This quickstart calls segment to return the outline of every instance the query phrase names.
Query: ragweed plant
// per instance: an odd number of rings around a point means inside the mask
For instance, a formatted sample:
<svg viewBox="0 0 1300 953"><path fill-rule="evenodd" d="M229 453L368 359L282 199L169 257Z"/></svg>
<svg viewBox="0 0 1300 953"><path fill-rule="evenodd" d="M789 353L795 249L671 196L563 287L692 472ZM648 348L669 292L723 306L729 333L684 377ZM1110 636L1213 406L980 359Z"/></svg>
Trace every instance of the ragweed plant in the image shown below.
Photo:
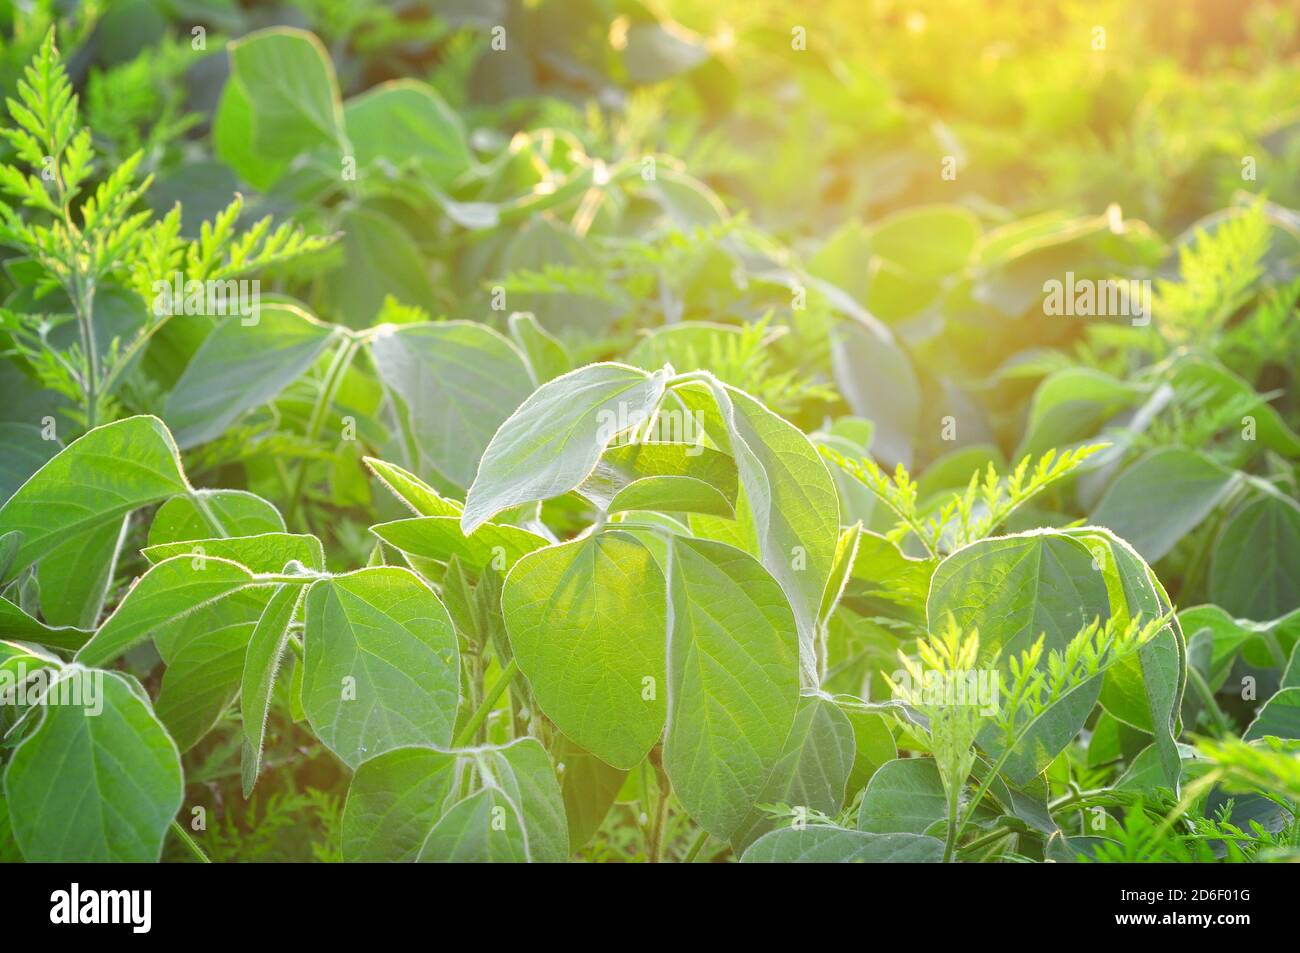
<svg viewBox="0 0 1300 953"><path fill-rule="evenodd" d="M902 463L897 466L892 477L870 458L851 460L832 448L821 446L822 454L863 484L894 513L899 521L888 535L897 543L911 535L933 556L952 551L991 534L1017 509L1069 474L1106 445L1094 444L1059 452L1050 449L1031 465L1032 456L1025 456L1011 473L1002 477L991 462L983 473L975 471L963 491L955 491L930 515L922 511L918 498L918 486Z"/></svg>
<svg viewBox="0 0 1300 953"><path fill-rule="evenodd" d="M114 391L137 354L171 314L141 307L140 321L127 340L100 341L105 320L96 318L97 294L115 286L151 302L158 282L170 284L176 273L186 281L222 281L240 277L324 247L329 240L309 237L289 222L273 228L269 216L241 233L237 225L243 201L238 197L191 241L181 237L181 207L177 205L160 219L140 207L153 177L138 175L144 153L138 150L121 161L91 189L96 172L96 153L91 130L80 123L78 103L51 30L17 86L18 97L5 101L14 124L0 131L21 165L0 164L0 191L17 202L13 206L0 199L0 242L26 255L31 273L25 275L35 303L58 291L65 297L47 314L0 313L3 329L12 335L17 353L26 359L43 384L74 402L73 416L88 429L113 416ZM53 343L50 332L70 319L76 321L79 341L62 350Z"/></svg>

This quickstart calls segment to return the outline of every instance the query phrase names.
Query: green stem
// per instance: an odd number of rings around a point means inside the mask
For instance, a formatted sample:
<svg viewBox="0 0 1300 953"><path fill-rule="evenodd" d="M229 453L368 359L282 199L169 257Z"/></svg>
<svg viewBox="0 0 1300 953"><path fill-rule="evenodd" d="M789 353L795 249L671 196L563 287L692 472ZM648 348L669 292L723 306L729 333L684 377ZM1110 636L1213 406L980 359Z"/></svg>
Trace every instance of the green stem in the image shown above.
<svg viewBox="0 0 1300 953"><path fill-rule="evenodd" d="M661 767L657 763L655 766L658 783L658 802L651 830L649 859L651 863L658 863L662 861L663 851L664 833L667 825L670 793L669 782Z"/></svg>
<svg viewBox="0 0 1300 953"><path fill-rule="evenodd" d="M93 282L86 287L78 276L74 281L74 306L80 332L81 342L86 364L86 377L84 381L84 390L86 398L86 422L87 430L93 429L98 423L99 377L100 372L96 338L93 320L93 311L94 289Z"/></svg>
<svg viewBox="0 0 1300 953"><path fill-rule="evenodd" d="M1216 725L1222 731L1229 734L1232 730L1232 724L1217 703L1213 693L1201 673L1191 664L1187 664L1187 674L1189 683L1193 686L1211 715Z"/></svg>
<svg viewBox="0 0 1300 953"><path fill-rule="evenodd" d="M337 350L327 371L307 424L306 437L309 442L314 442L317 438L329 408L333 403L344 374L352 362L360 343L356 337L349 337ZM299 462L295 483L287 510L286 520L292 525L305 487L309 460L304 458Z"/></svg>
<svg viewBox="0 0 1300 953"><path fill-rule="evenodd" d="M201 863L211 863L210 859L192 836L175 819L171 823L171 830L196 859Z"/></svg>
<svg viewBox="0 0 1300 953"><path fill-rule="evenodd" d="M519 670L516 659L511 660L488 692L484 699L460 733L455 737L454 747L464 747L472 742L479 728Z"/></svg>
<svg viewBox="0 0 1300 953"><path fill-rule="evenodd" d="M958 825L952 840L954 846L959 839L970 819L987 793L992 783L1009 758L1015 747L1014 743L1007 745L1003 753L992 767L979 787L964 816Z"/></svg>
<svg viewBox="0 0 1300 953"><path fill-rule="evenodd" d="M702 829L698 833L683 859L683 863L693 863L702 850L710 836L708 832Z"/></svg>
<svg viewBox="0 0 1300 953"><path fill-rule="evenodd" d="M942 862L946 863L951 862L958 833L958 819L960 794L964 783L964 779L954 779L949 792L948 817L947 834ZM973 804L971 810L975 809Z"/></svg>

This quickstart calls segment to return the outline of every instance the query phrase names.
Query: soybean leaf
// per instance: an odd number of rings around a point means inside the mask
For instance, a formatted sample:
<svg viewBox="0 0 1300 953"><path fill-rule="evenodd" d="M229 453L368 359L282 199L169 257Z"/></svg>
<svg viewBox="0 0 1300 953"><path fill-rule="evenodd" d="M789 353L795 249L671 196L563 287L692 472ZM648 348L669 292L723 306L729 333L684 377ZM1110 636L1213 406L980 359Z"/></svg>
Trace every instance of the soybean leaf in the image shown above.
<svg viewBox="0 0 1300 953"><path fill-rule="evenodd" d="M304 567L317 571L324 571L324 554L320 540L313 535L273 532L247 536L218 537L154 544L143 549L142 553L150 562L155 564L179 555L193 555L199 560L209 556L238 563L256 573L279 573L291 562L301 563Z"/></svg>
<svg viewBox="0 0 1300 953"><path fill-rule="evenodd" d="M26 424L0 422L0 444L6 448L6 453L0 460L0 504L6 500L36 471L58 452L61 444L56 440L45 440L40 428Z"/></svg>
<svg viewBox="0 0 1300 953"><path fill-rule="evenodd" d="M343 120L338 88L330 58L318 39L305 31L287 28L272 28L244 36L230 45L231 73L229 84L241 93L247 106L251 147L257 155L274 160L291 159L301 153L322 146L337 148L343 140Z"/></svg>
<svg viewBox="0 0 1300 953"><path fill-rule="evenodd" d="M1152 452L1128 468L1113 482L1092 513L1091 522L1108 528L1128 541L1144 559L1153 563L1169 552L1179 540L1194 529L1223 501L1240 479L1238 474L1222 467L1201 453L1176 447L1165 447Z"/></svg>
<svg viewBox="0 0 1300 953"><path fill-rule="evenodd" d="M409 746L394 749L367 760L358 767L350 784L341 824L341 852L347 862L409 862L415 859L426 837L440 816L456 781L459 759L455 753L429 747Z"/></svg>
<svg viewBox="0 0 1300 953"><path fill-rule="evenodd" d="M891 761L882 766L871 778L862 800L857 821L858 829L873 833L903 833L922 834L947 817L948 811L943 784L936 763L931 758L911 758Z"/></svg>
<svg viewBox="0 0 1300 953"><path fill-rule="evenodd" d="M366 456L364 462L389 491L418 516L453 516L459 518L463 508L459 502L444 497L413 474L397 465Z"/></svg>
<svg viewBox="0 0 1300 953"><path fill-rule="evenodd" d="M569 836L562 792L550 759L540 742L529 737L517 739L503 746L475 749L471 756L476 760L480 779L485 786L498 786L517 807L525 827L528 858L531 862L556 863L567 861L569 854Z"/></svg>
<svg viewBox="0 0 1300 953"><path fill-rule="evenodd" d="M536 383L540 385L571 370L572 362L564 345L541 326L534 315L528 312L517 312L510 315L508 323L512 339L526 357ZM634 364L641 362L633 360Z"/></svg>
<svg viewBox="0 0 1300 953"><path fill-rule="evenodd" d="M707 484L722 499L725 510L722 515L733 516L738 487L738 479L734 460L727 454L696 444L661 442L646 442L613 447L605 452L591 474L577 490L600 508L612 511L616 500L621 500L623 510L634 509L622 492L643 481L659 477L680 477Z"/></svg>
<svg viewBox="0 0 1300 953"><path fill-rule="evenodd" d="M161 420L150 416L136 416L92 429L48 461L0 509L0 535L15 531L23 533L21 545L9 571L12 576L64 543L68 538L120 520L133 510L189 490L175 445Z"/></svg>
<svg viewBox="0 0 1300 953"><path fill-rule="evenodd" d="M451 619L433 591L413 573L401 568L373 567L313 583L307 595L305 612L303 704L309 721L320 740L353 769L368 757L408 744L450 745L459 699L459 651Z"/></svg>
<svg viewBox="0 0 1300 953"><path fill-rule="evenodd" d="M405 325L380 332L371 343L371 352L382 381L403 400L419 453L448 481L462 487L472 483L480 458L499 427L533 391L532 378L521 353L504 337L486 326L472 322L451 321L442 323Z"/></svg>
<svg viewBox="0 0 1300 953"><path fill-rule="evenodd" d="M761 805L784 805L829 816L835 816L843 806L847 783L853 766L855 750L853 726L843 712L829 699L819 696L801 697L794 723L784 743L780 757L766 781L753 808L731 840L734 849L742 851L757 838L772 829L778 823L761 809Z"/></svg>
<svg viewBox="0 0 1300 953"><path fill-rule="evenodd" d="M730 838L739 828L780 758L798 709L800 676L798 632L790 606L775 579L753 557L724 543L675 537L670 546L668 680L669 708L663 763L679 800L701 827L720 838Z"/></svg>
<svg viewBox="0 0 1300 953"><path fill-rule="evenodd" d="M897 747L892 733L884 717L874 712L860 710L851 702L841 702L841 708L851 724L855 740L855 751L853 765L847 784L848 797L861 789L881 766L897 757Z"/></svg>
<svg viewBox="0 0 1300 953"><path fill-rule="evenodd" d="M625 365L606 363L586 366L541 385L500 427L484 452L462 515L462 527L467 534L500 511L522 503L548 499L576 488L591 474L606 446L620 433L647 421L663 396L666 377L664 370L649 374Z"/></svg>
<svg viewBox="0 0 1300 953"><path fill-rule="evenodd" d="M91 671L73 665L60 673L59 679L81 678L100 682L102 713L79 705L42 705L39 725L15 750L4 775L4 791L14 835L26 861L32 862L156 862L159 858L167 828L182 805L183 785L180 758L175 745L154 715L142 690L119 673Z"/></svg>
<svg viewBox="0 0 1300 953"><path fill-rule="evenodd" d="M245 324L243 319L229 318L217 326L201 345L166 398L164 416L181 448L189 448L220 437L244 412L269 402L313 365L335 337L335 329L289 304L275 303L261 306L256 324Z"/></svg>
<svg viewBox="0 0 1300 953"><path fill-rule="evenodd" d="M289 636L289 628L303 595L303 588L284 584L276 589L256 625L244 651L240 690L244 740L241 756L241 780L245 799L251 794L259 772L266 726L274 684Z"/></svg>
<svg viewBox="0 0 1300 953"><path fill-rule="evenodd" d="M1242 740L1249 741L1271 736L1286 739L1300 739L1300 687L1284 687L1266 702L1242 736Z"/></svg>
<svg viewBox="0 0 1300 953"><path fill-rule="evenodd" d="M979 629L982 651L1000 650L1004 662L1028 649L1040 635L1045 635L1045 651L1063 650L1072 638L1092 620L1109 618L1110 606L1106 585L1101 572L1094 568L1093 554L1079 541L1049 530L978 541L951 554L934 570L926 612L932 630L938 630L950 612L964 631Z"/></svg>
<svg viewBox="0 0 1300 953"><path fill-rule="evenodd" d="M281 532L286 528L283 518L272 504L250 492L237 490L218 489L214 490L195 490L189 495L172 497L157 509L149 531L148 544L153 545L212 537L215 529L224 535L235 537Z"/></svg>
<svg viewBox="0 0 1300 953"><path fill-rule="evenodd" d="M37 569L42 617L50 624L93 628L102 610L128 526L128 516L120 520L106 523L78 536L74 536L42 557Z"/></svg>
<svg viewBox="0 0 1300 953"><path fill-rule="evenodd" d="M939 863L943 859L944 843L933 837L907 833L876 834L823 825L812 825L801 829L785 828L766 834L747 849L741 858L741 863Z"/></svg>
<svg viewBox="0 0 1300 953"><path fill-rule="evenodd" d="M1211 566L1209 587L1212 600L1233 615L1254 620L1274 619L1300 607L1300 508L1293 501L1269 494L1253 501L1232 517L1220 535Z"/></svg>
<svg viewBox="0 0 1300 953"><path fill-rule="evenodd" d="M1172 618L1156 636L1142 646L1136 655L1125 658L1107 670L1099 701L1112 716L1134 727L1151 732L1170 786L1176 787L1182 769L1175 739L1179 730L1178 719L1186 673L1186 648L1177 620ZM1094 552L1094 564L1100 568L1108 591L1109 615L1123 625L1139 615L1148 622L1170 613L1172 604L1151 569L1129 545L1103 528L1086 528L1067 532L1087 545Z"/></svg>
<svg viewBox="0 0 1300 953"><path fill-rule="evenodd" d="M413 162L418 163L420 174L434 185L447 186L473 165L461 119L428 84L411 80L396 80L375 86L344 104L344 114L348 135L354 146L358 166L366 167L383 158L396 167Z"/></svg>
<svg viewBox="0 0 1300 953"><path fill-rule="evenodd" d="M215 602L241 590L266 584L245 567L228 560L184 555L170 558L151 567L135 584L115 610L77 654L75 659L83 665L97 666L109 663L137 643L156 631L176 622L202 606Z"/></svg>
<svg viewBox="0 0 1300 953"><path fill-rule="evenodd" d="M526 824L518 806L498 787L484 787L454 804L438 821L423 842L416 860L422 863L522 863L530 861Z"/></svg>
<svg viewBox="0 0 1300 953"><path fill-rule="evenodd" d="M76 651L93 635L89 630L65 626L51 626L38 620L27 613L19 606L7 599L0 598L0 638L23 642L29 642L53 648Z"/></svg>
<svg viewBox="0 0 1300 953"><path fill-rule="evenodd" d="M372 526L370 532L405 555L446 563L453 557L476 573L489 566L500 572L506 572L522 557L547 545L547 540L521 528L506 524L484 523L468 535L462 533L458 516L427 516L410 518Z"/></svg>
<svg viewBox="0 0 1300 953"><path fill-rule="evenodd" d="M659 738L664 726L665 618L663 576L649 549L626 533L606 532L536 551L522 558L505 578L502 609L511 648L543 712L574 742L616 768L629 769L638 764Z"/></svg>
<svg viewBox="0 0 1300 953"><path fill-rule="evenodd" d="M629 772L611 766L562 735L555 740L554 755L561 778L561 785L571 845L575 850L583 847L597 831L616 799Z"/></svg>
<svg viewBox="0 0 1300 953"><path fill-rule="evenodd" d="M763 567L777 580L793 611L799 633L801 663L806 684L816 685L815 639L819 608L834 564L839 534L838 496L834 483L819 453L799 430L744 393L715 383L711 389L727 427L730 449L735 459L749 518Z"/></svg>

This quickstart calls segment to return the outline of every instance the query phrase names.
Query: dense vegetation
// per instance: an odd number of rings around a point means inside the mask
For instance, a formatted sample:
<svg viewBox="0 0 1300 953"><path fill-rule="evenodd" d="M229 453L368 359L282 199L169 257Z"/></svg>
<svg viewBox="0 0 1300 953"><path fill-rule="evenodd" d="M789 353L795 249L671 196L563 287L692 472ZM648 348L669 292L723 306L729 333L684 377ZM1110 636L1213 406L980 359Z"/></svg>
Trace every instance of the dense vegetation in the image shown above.
<svg viewBox="0 0 1300 953"><path fill-rule="evenodd" d="M1300 18L1287 2L1086 2L577 0L0 3L0 694L0 860L774 861L1263 861L1300 859L1300 403Z"/></svg>

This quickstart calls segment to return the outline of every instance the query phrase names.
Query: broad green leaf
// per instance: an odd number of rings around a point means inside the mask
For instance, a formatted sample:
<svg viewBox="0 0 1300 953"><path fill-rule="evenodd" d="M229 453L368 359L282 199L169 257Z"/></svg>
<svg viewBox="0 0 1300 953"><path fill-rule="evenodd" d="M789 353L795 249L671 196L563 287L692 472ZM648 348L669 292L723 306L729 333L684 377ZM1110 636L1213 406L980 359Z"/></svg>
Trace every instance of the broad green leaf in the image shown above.
<svg viewBox="0 0 1300 953"><path fill-rule="evenodd" d="M1182 764L1175 740L1179 732L1178 717L1186 674L1186 647L1176 619L1172 619L1157 635L1139 649L1138 653L1107 669L1099 701L1112 716L1134 727L1151 732L1171 787L1177 786ZM1108 589L1111 616L1122 625L1139 615L1149 622L1171 611L1171 602L1153 572L1130 545L1102 528L1086 528L1066 531L1089 547Z"/></svg>
<svg viewBox="0 0 1300 953"><path fill-rule="evenodd" d="M21 607L6 599L0 597L0 639L34 643L52 648L76 651L93 635L89 630L63 626L51 626L38 620L25 612Z"/></svg>
<svg viewBox="0 0 1300 953"><path fill-rule="evenodd" d="M926 607L930 629L937 632L951 612L962 630L979 629L981 651L1000 650L1003 663L1028 649L1041 635L1045 635L1045 651L1062 650L1077 633L1096 618L1108 619L1111 607L1102 573L1094 568L1093 555L1082 542L1052 531L1038 531L1021 535L982 540L962 548L944 559L934 571Z"/></svg>
<svg viewBox="0 0 1300 953"><path fill-rule="evenodd" d="M1169 552L1180 539L1193 530L1220 504L1238 483L1238 474L1222 467L1201 453L1175 447L1166 447L1151 452L1123 472L1110 486L1092 513L1091 522L1108 528L1131 544L1144 559L1153 563Z"/></svg>
<svg viewBox="0 0 1300 953"><path fill-rule="evenodd" d="M343 235L339 243L344 263L325 277L324 286L335 315L350 327L365 328L373 324L390 295L403 304L421 308L430 313L440 310L439 298L421 251L408 229L398 220L374 205L358 204L344 212L341 224ZM366 275L366 280L358 282L357 275Z"/></svg>
<svg viewBox="0 0 1300 953"><path fill-rule="evenodd" d="M862 531L842 597L844 603L864 614L876 614L875 607L882 605L910 610L922 617L938 560L913 558L905 555L894 542L876 533Z"/></svg>
<svg viewBox="0 0 1300 953"><path fill-rule="evenodd" d="M460 761L457 754L430 747L400 747L364 761L357 769L350 784L341 824L341 849L344 860L350 862L409 862L415 859L426 837L442 813L456 781Z"/></svg>
<svg viewBox="0 0 1300 953"><path fill-rule="evenodd" d="M713 835L726 840L736 832L780 759L798 709L800 680L798 631L790 607L775 579L751 556L724 543L675 537L670 549L668 679L669 710L662 762L680 802L698 823Z"/></svg>
<svg viewBox="0 0 1300 953"><path fill-rule="evenodd" d="M421 177L438 186L447 186L473 165L461 119L428 84L411 80L396 80L375 86L344 104L344 113L348 135L354 146L358 165L363 168L381 159L398 168L412 162L417 163Z"/></svg>
<svg viewBox="0 0 1300 953"><path fill-rule="evenodd" d="M484 523L468 535L462 534L459 516L427 516L410 518L372 526L369 531L404 554L445 563L454 557L463 565L477 572L490 565L499 572L507 572L522 557L547 545L547 540L521 528L506 524Z"/></svg>
<svg viewBox="0 0 1300 953"><path fill-rule="evenodd" d="M231 561L210 557L176 556L155 565L140 577L115 610L77 654L76 660L86 666L101 666L111 662L138 642L199 608L247 588L267 584L246 568Z"/></svg>
<svg viewBox="0 0 1300 953"><path fill-rule="evenodd" d="M388 388L395 392L405 405L412 433L421 455L449 481L464 488L472 482L481 456L500 426L532 392L533 386L528 366L515 346L494 330L475 322L451 321L434 324L410 324L384 329L372 340L371 351L378 373Z"/></svg>
<svg viewBox="0 0 1300 953"><path fill-rule="evenodd" d="M303 594L302 587L285 585L276 589L256 625L244 651L240 692L244 741L241 758L241 773L243 793L246 799L251 794L259 772L267 719L270 710L271 696L281 660L289 639L289 628Z"/></svg>
<svg viewBox="0 0 1300 953"><path fill-rule="evenodd" d="M1071 367L1054 372L1039 385L1031 403L1023 441L1015 456L1019 458L1027 454L1038 456L1050 449L1063 448L1095 435L1104 423L1120 411L1137 403L1147 393L1142 387L1116 378L1096 369L1084 367Z"/></svg>
<svg viewBox="0 0 1300 953"><path fill-rule="evenodd" d="M813 825L798 829L788 827L770 832L751 845L741 858L741 863L939 863L943 859L944 843L933 837L908 833L891 833L877 834L822 825Z"/></svg>
<svg viewBox="0 0 1300 953"><path fill-rule="evenodd" d="M665 637L664 578L649 549L625 533L607 532L538 550L522 558L506 578L501 604L511 648L543 711L568 738L614 767L628 770L640 762L661 736L665 717Z"/></svg>
<svg viewBox="0 0 1300 953"><path fill-rule="evenodd" d="M873 227L869 237L870 248L873 253L922 279L935 280L963 268L970 259L980 236L979 219L964 206L935 204L911 207L888 217Z"/></svg>
<svg viewBox="0 0 1300 953"><path fill-rule="evenodd" d="M1223 529L1216 546L1210 572L1209 589L1212 600L1234 616L1256 620L1275 619L1300 607L1300 506L1290 500L1266 494L1255 500L1234 515Z"/></svg>
<svg viewBox="0 0 1300 953"><path fill-rule="evenodd" d="M581 849L598 830L616 799L629 772L611 766L560 734L554 744L554 756L561 779L561 785L572 849Z"/></svg>
<svg viewBox="0 0 1300 953"><path fill-rule="evenodd" d="M118 522L131 511L189 490L175 445L162 422L151 416L136 416L99 427L79 438L47 462L0 509L0 535L14 531L23 532L23 542L9 571L12 576L73 537L110 523Z"/></svg>
<svg viewBox="0 0 1300 953"><path fill-rule="evenodd" d="M613 511L617 501L620 510L655 509L651 506L638 507L631 504L636 496L645 497L645 481L657 478L683 478L707 484L714 494L721 497L722 516L733 517L738 488L738 478L734 460L726 454L697 444L661 442L646 442L613 447L606 451L591 474L577 490L602 509ZM633 488L638 484L643 484L639 490ZM633 494L624 494L631 489Z"/></svg>
<svg viewBox="0 0 1300 953"><path fill-rule="evenodd" d="M488 746L449 752L427 747L402 747L366 761L358 768L350 788L343 821L342 848L347 861L489 862L504 861L564 862L569 852L563 797L548 755L536 738L522 738L500 747ZM474 789L454 804L448 805L459 785L472 777Z"/></svg>
<svg viewBox="0 0 1300 953"><path fill-rule="evenodd" d="M497 786L517 805L525 826L528 859L533 862L560 863L567 860L570 852L567 822L562 792L549 756L539 741L533 738L521 738L502 746L473 749L469 755L476 761L481 784Z"/></svg>
<svg viewBox="0 0 1300 953"><path fill-rule="evenodd" d="M306 598L303 702L309 720L318 737L350 767L393 748L413 744L450 745L459 701L459 651L450 617L432 590L412 572L401 568L374 567L313 583Z"/></svg>
<svg viewBox="0 0 1300 953"><path fill-rule="evenodd" d="M1300 687L1285 687L1270 698L1262 707L1242 737L1246 742L1270 736L1286 739L1300 739Z"/></svg>
<svg viewBox="0 0 1300 953"><path fill-rule="evenodd" d="M888 328L873 318L868 322L842 321L831 330L831 361L836 384L854 414L869 420L874 424L873 454L888 464L911 464L922 399L921 388L911 361L895 340Z"/></svg>
<svg viewBox="0 0 1300 953"><path fill-rule="evenodd" d="M283 518L273 505L252 493L239 490L218 489L214 490L195 490L192 494L170 498L157 510L150 528L148 542L150 546L180 541L211 538L215 529L225 536L237 537L283 532L286 528ZM201 503L208 516L199 508Z"/></svg>
<svg viewBox="0 0 1300 953"><path fill-rule="evenodd" d="M366 457L364 462L389 491L418 516L453 516L459 518L463 508L459 502L444 497L417 477L401 467L378 459Z"/></svg>
<svg viewBox="0 0 1300 953"><path fill-rule="evenodd" d="M4 792L15 837L27 862L154 862L159 859L167 828L181 807L183 795L182 770L178 750L150 709L146 696L123 676L113 672L90 672L72 665L59 678L90 678L100 682L102 713L76 705L48 705L41 708L39 727L16 748L4 775Z"/></svg>
<svg viewBox="0 0 1300 953"><path fill-rule="evenodd" d="M564 374L572 369L572 361L564 345L542 327L533 314L526 312L517 312L510 315L508 322L512 339L526 357L535 381L539 385Z"/></svg>
<svg viewBox="0 0 1300 953"><path fill-rule="evenodd" d="M713 386L713 393L728 428L730 448L735 460L762 565L780 585L794 614L799 634L801 663L806 685L816 685L815 639L818 614L826 585L833 569L839 534L838 494L821 455L798 429L745 394L731 387Z"/></svg>
<svg viewBox="0 0 1300 953"><path fill-rule="evenodd" d="M168 654L161 688L155 706L156 713L181 751L187 752L210 731L233 701L238 690L249 638L256 619L257 605L249 611L232 598L197 611L214 623L179 639ZM301 592L302 586L291 586L295 592Z"/></svg>
<svg viewBox="0 0 1300 953"><path fill-rule="evenodd" d="M666 376L662 370L651 374L624 365L605 363L586 366L541 385L500 427L484 453L466 501L461 523L467 534L505 508L561 495L579 486L591 474L607 445L620 433L647 422L663 396Z"/></svg>
<svg viewBox="0 0 1300 953"><path fill-rule="evenodd" d="M239 83L228 81L224 87L212 121L211 141L214 154L244 181L259 190L267 190L280 178L290 163L291 157L258 154L252 142L253 113L250 98Z"/></svg>
<svg viewBox="0 0 1300 953"><path fill-rule="evenodd" d="M457 802L439 819L422 844L416 860L421 863L525 863L530 860L526 824L518 806L499 788L485 787Z"/></svg>
<svg viewBox="0 0 1300 953"><path fill-rule="evenodd" d="M324 549L316 536L276 532L247 536L238 536L197 539L149 545L141 553L152 563L156 564L179 555L191 555L200 560L209 556L238 563L256 573L279 573L291 562L295 561L312 570L324 571Z"/></svg>
<svg viewBox="0 0 1300 953"><path fill-rule="evenodd" d="M0 422L0 445L5 447L6 452L0 459L0 504L6 500L34 473L61 449L59 441L43 439L41 428L32 425Z"/></svg>
<svg viewBox="0 0 1300 953"><path fill-rule="evenodd" d="M246 319L233 317L224 320L204 341L167 397L163 415L181 448L188 448L213 440L226 431L243 413L273 400L282 390L313 366L335 336L335 329L288 304L275 303L261 306L256 323L245 323Z"/></svg>
<svg viewBox="0 0 1300 953"><path fill-rule="evenodd" d="M895 833L923 834L934 825L947 817L947 805L942 781L936 763L931 758L911 758L891 761L882 766L873 776L867 787L860 806L857 825L860 830L878 834Z"/></svg>
<svg viewBox="0 0 1300 953"><path fill-rule="evenodd" d="M898 757L897 747L888 723L883 716L874 712L858 710L851 702L840 706L852 726L855 740L854 760L846 790L849 797L864 786L882 765Z"/></svg>
<svg viewBox="0 0 1300 953"><path fill-rule="evenodd" d="M42 616L48 624L93 628L102 610L128 526L128 516L119 521L106 523L88 532L71 538L41 558L37 568Z"/></svg>
<svg viewBox="0 0 1300 953"><path fill-rule="evenodd" d="M731 502L713 485L692 477L678 476L653 476L637 480L622 488L610 503L609 512L614 513L645 510L673 513L703 513L732 519L735 515Z"/></svg>
<svg viewBox="0 0 1300 953"><path fill-rule="evenodd" d="M1186 357L1174 364L1170 374L1170 383L1180 392L1193 393L1210 406L1221 406L1254 394L1257 402L1243 412L1255 419L1256 436L1260 444L1292 460L1300 457L1300 435L1290 428L1276 408L1264 396L1256 394L1250 383L1219 364L1197 357Z"/></svg>
<svg viewBox="0 0 1300 953"><path fill-rule="evenodd" d="M337 82L328 53L314 35L300 30L278 27L252 33L230 44L231 76L229 83L238 87L246 100L252 147L257 154L273 159L290 159L302 152L321 146L337 149L344 140L342 113Z"/></svg>
<svg viewBox="0 0 1300 953"><path fill-rule="evenodd" d="M820 696L801 697L794 723L784 743L780 757L767 779L756 801L756 805L784 805L834 817L843 806L847 783L853 766L855 750L854 730L849 720L833 701ZM750 810L741 827L730 839L734 848L740 851L777 825L778 821L757 806Z"/></svg>

